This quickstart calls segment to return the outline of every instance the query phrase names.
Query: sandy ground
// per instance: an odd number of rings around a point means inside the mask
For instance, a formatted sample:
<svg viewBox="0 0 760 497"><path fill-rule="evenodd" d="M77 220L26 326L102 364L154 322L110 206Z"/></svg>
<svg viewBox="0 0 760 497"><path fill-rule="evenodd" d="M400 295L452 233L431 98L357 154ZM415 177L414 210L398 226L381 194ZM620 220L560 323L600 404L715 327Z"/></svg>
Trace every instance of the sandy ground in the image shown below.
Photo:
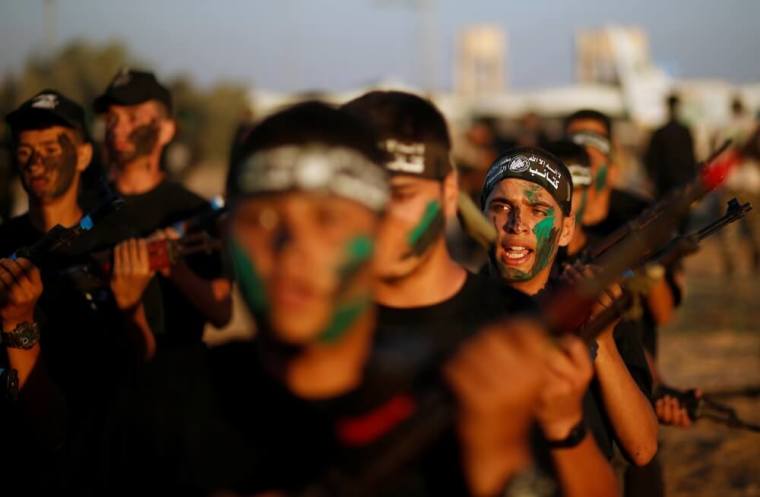
<svg viewBox="0 0 760 497"><path fill-rule="evenodd" d="M732 277L722 276L717 241L713 241L687 262L687 289L683 307L674 322L663 330L660 337L659 365L664 377L670 384L685 387L699 386L707 392L718 392L750 386L760 387L760 277L750 274L746 263L748 254L741 250L736 256L740 270ZM664 462L667 493L668 497L705 496L760 496L760 434L733 429L702 419L690 429L662 428L661 456ZM739 415L749 421L760 423L760 397L730 396L719 399L734 407Z"/></svg>

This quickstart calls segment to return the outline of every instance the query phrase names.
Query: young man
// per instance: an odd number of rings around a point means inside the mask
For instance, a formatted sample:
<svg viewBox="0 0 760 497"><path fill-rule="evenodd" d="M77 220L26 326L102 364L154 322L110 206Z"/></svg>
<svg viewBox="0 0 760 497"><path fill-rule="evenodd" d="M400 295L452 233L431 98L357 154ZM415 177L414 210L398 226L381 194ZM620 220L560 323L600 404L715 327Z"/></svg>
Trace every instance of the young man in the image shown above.
<svg viewBox="0 0 760 497"><path fill-rule="evenodd" d="M609 455L613 434L621 449L631 462L640 466L649 462L656 451L657 424L655 413L651 408L652 380L640 341L638 322L623 320L602 333L597 341L597 350L595 360L596 376L592 384L591 392L597 404L601 406L606 430L595 432L598 439ZM576 220L575 232L571 241L554 262L555 275L561 274L566 264L572 264L587 245L589 238L579 220L583 218L583 209L588 191L592 186L592 178L589 156L584 148L571 142L549 143L548 150L567 165L573 182L573 201L571 214Z"/></svg>
<svg viewBox="0 0 760 497"><path fill-rule="evenodd" d="M179 350L156 362L156 370L138 402L130 402L126 412L122 454L127 458L115 466L114 484L129 488L182 489L204 494L223 489L249 494L269 490L296 491L322 479L326 472L370 462L382 447L382 440L416 408L410 398L398 395L400 386L386 368L369 361L377 312L373 302L372 252L389 191L376 138L361 121L321 103L305 103L272 115L256 126L239 146L226 183L231 209L227 239L228 252L245 301L257 321L258 335L254 342L229 344L215 349ZM469 480L476 494L494 494L506 480L531 462L527 449L527 430L541 375L521 374L514 387L504 392L495 376L535 366L542 342L539 333L490 333L491 352L502 359L480 390L492 394L486 399L478 398L477 375L466 352L449 368L453 389L468 415L458 421L463 439L470 440L468 457L481 463ZM498 444L476 439L476 427L502 418L511 410L516 418L493 434ZM399 484L393 479L378 484L394 487ZM379 488L358 488L364 494Z"/></svg>
<svg viewBox="0 0 760 497"><path fill-rule="evenodd" d="M164 230L175 223L197 215L210 208L208 202L177 183L167 180L161 165L162 152L174 136L176 124L172 116L172 102L170 92L158 82L152 73L124 69L117 74L103 93L94 103L95 112L104 114L106 127L105 150L112 172L115 188L127 202L121 215L124 223L142 236L166 236L175 238L179 235L172 230ZM200 342L205 324L209 322L217 327L225 326L231 316L230 282L223 275L220 254L192 256L161 272L158 277L163 299L167 335L161 339L163 345L174 346Z"/></svg>
<svg viewBox="0 0 760 497"><path fill-rule="evenodd" d="M539 149L519 147L496 161L487 174L481 198L481 206L499 233L491 255L491 271L512 287L519 288L531 295L539 294L546 288L558 249L569 244L574 233L575 217L572 211L573 186L570 173L562 161L552 154ZM583 400L587 420L600 446L609 458L612 454L610 424L623 448L638 464L645 464L656 452L656 420L649 401L630 376L615 346L611 327L599 340L595 359L596 381L602 387L596 403L587 394ZM582 391L574 406L580 409ZM609 417L600 419L599 411L605 412Z"/></svg>
<svg viewBox="0 0 760 497"><path fill-rule="evenodd" d="M503 316L533 310L535 305L524 295L482 275L473 275L454 262L448 252L444 236L445 224L456 214L458 194L457 177L450 158L450 141L445 119L429 101L408 93L375 91L343 105L345 110L366 120L376 129L382 146L389 156L384 165L391 176L391 199L379 238L376 261L376 299L379 304L377 344L380 354L386 354L398 361L397 370L406 366L408 375L415 381L424 374L426 357L439 357L450 351L453 344L473 334L486 324ZM603 492L614 478L604 479L604 470L609 467L593 443L586 441L555 459L561 484L567 495L590 495ZM553 440L565 439L579 420L580 411L554 411L553 407L569 401L556 395L548 402L554 406L545 409L542 427L546 435ZM566 356L557 350L549 359L567 365L579 360L578 368L558 376L546 391L555 392L554 386L580 385L579 396L583 394L584 356L576 354L580 343L567 344L570 355ZM439 476L433 481L435 493L445 493L457 487L457 481ZM567 463L574 458L580 458L595 466L593 473L576 469L570 472ZM483 350L482 368L495 368L491 354ZM457 453L438 450L437 457L441 459ZM406 351L407 364L401 362L400 351ZM482 437L487 438L490 427L483 426Z"/></svg>
<svg viewBox="0 0 760 497"><path fill-rule="evenodd" d="M65 449L67 463L87 465L84 461L93 446L106 418L109 401L120 387L126 384L141 362L152 355L155 342L154 330L160 331L160 297L157 286L150 286L152 275L147 265L147 250L144 244L129 238L129 234L105 220L63 248L47 254L38 262L41 275L37 289L36 269L25 259L12 260L11 256L19 249L33 245L55 226L71 227L78 225L85 214L78 203L81 174L89 165L93 153L85 128L83 108L55 91L45 90L26 102L6 117L11 133L13 158L29 200L29 211L0 226L0 254L5 258L0 261L0 276L6 287L23 287L27 297L39 290L39 300L28 298L23 315L3 309L3 331L11 338L17 335L31 339L32 347L21 352L8 344L7 354L11 367L17 368L22 391L37 364L43 364L53 382L60 387L67 405L68 428ZM70 267L90 261L90 253L117 245L114 250L113 275L96 289L82 290L70 276ZM74 480L81 475L72 470L70 477Z"/></svg>

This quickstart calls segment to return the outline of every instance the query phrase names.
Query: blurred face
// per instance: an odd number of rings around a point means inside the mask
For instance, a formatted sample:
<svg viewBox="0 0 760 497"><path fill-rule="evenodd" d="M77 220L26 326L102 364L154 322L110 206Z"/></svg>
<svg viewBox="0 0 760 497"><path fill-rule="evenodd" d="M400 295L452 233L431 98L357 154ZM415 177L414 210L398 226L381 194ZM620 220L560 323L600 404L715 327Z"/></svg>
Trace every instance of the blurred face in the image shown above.
<svg viewBox="0 0 760 497"><path fill-rule="evenodd" d="M15 162L19 170L23 186L32 199L43 203L59 198L75 187L75 180L80 172L88 165L91 155L90 144L80 144L77 136L73 130L62 126L54 126L46 129L22 131L19 135L15 150Z"/></svg>
<svg viewBox="0 0 760 497"><path fill-rule="evenodd" d="M111 105L108 109L105 116L106 128L106 145L109 156L117 165L125 165L139 158L152 155L171 140L174 130L174 125L172 120L166 117L166 113L159 102L153 101L148 101L143 103L129 106L119 105Z"/></svg>
<svg viewBox="0 0 760 497"><path fill-rule="evenodd" d="M265 319L278 339L289 344L300 345L337 339L347 328L371 303L371 271L369 266L378 216L360 204L336 196L294 192L263 196L240 200L234 207L231 218L229 243L237 280L245 298L256 317Z"/></svg>
<svg viewBox="0 0 760 497"><path fill-rule="evenodd" d="M486 201L486 214L497 230L498 234L494 249L494 259L502 278L510 282L530 281L540 275L548 275L558 247L567 245L572 237L574 226L573 218L569 216L565 217L553 197L539 185L522 179L508 178L496 185Z"/></svg>
<svg viewBox="0 0 760 497"><path fill-rule="evenodd" d="M609 185L609 175L612 165L610 157L594 147L586 146L585 148L590 158L592 175L593 180L589 194L589 201L593 201L593 197L595 193L605 190ZM606 127L602 122L592 119L577 119L568 124L567 131L568 134L585 131L592 132L605 136L609 136Z"/></svg>
<svg viewBox="0 0 760 497"><path fill-rule="evenodd" d="M571 213L577 224L581 224L589 201L589 195L593 189L588 187L580 187L576 186L573 188Z"/></svg>
<svg viewBox="0 0 760 497"><path fill-rule="evenodd" d="M445 228L445 219L452 207L450 197L447 193L449 185L444 182L407 175L398 175L391 178L391 199L381 226L375 260L375 272L378 277L385 280L395 280L408 277L418 269L431 254L430 248L439 243L443 243L443 235ZM446 181L457 181L451 174Z"/></svg>

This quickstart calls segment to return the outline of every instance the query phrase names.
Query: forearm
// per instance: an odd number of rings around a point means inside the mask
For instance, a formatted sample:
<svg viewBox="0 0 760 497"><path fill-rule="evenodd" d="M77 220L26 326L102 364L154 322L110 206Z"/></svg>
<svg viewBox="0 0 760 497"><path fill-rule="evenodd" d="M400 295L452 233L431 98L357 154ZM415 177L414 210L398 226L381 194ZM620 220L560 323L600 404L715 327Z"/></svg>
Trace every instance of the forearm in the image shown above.
<svg viewBox="0 0 760 497"><path fill-rule="evenodd" d="M222 278L207 280L197 276L185 263L179 263L172 268L171 279L174 284L215 327L224 327L231 318L232 309L231 298L231 285L228 279Z"/></svg>
<svg viewBox="0 0 760 497"><path fill-rule="evenodd" d="M618 483L612 467L603 455L591 435L587 434L580 444L572 448L552 449L552 458L557 472L557 476L562 490L562 494L566 497L605 497L618 495Z"/></svg>
<svg viewBox="0 0 760 497"><path fill-rule="evenodd" d="M605 410L609 417L615 433L625 452L635 464L640 466L649 462L657 451L658 424L656 415L650 402L635 382L618 351L613 340L600 340L595 365Z"/></svg>
<svg viewBox="0 0 760 497"><path fill-rule="evenodd" d="M156 339L145 314L144 305L141 303L132 309L124 311L128 319L127 321L129 330L128 331L140 355L142 360L149 360L154 357L156 350Z"/></svg>
<svg viewBox="0 0 760 497"><path fill-rule="evenodd" d="M65 423L66 417L65 402L60 391L50 378L42 363L40 346L39 343L29 349L7 348L8 366L18 372L18 385L19 391L17 405L27 422L35 439L41 448L47 450L54 449L62 445L65 435Z"/></svg>
<svg viewBox="0 0 760 497"><path fill-rule="evenodd" d="M20 391L24 388L32 372L37 365L40 357L40 346L38 342L31 349L9 348L6 349L10 368L15 369L18 374L18 385Z"/></svg>
<svg viewBox="0 0 760 497"><path fill-rule="evenodd" d="M462 443L462 456L461 461L463 470L471 495L475 497L485 497L498 495L507 481L514 475L530 466L532 462L532 456L526 440L521 439L510 442L495 444L493 439L489 440L482 439L478 442L467 436L460 436Z"/></svg>
<svg viewBox="0 0 760 497"><path fill-rule="evenodd" d="M661 326L667 324L673 318L675 306L675 301L671 290L664 278L662 278L651 289L647 297L647 303L657 325Z"/></svg>

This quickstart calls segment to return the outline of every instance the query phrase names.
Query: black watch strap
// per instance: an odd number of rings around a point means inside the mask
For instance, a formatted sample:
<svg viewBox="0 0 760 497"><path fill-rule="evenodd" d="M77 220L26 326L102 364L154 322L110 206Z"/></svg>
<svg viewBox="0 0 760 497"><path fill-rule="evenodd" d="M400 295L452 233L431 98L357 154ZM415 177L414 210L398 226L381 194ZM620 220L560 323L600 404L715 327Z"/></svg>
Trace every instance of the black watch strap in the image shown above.
<svg viewBox="0 0 760 497"><path fill-rule="evenodd" d="M587 434L587 427L583 419L571 429L567 437L560 440L547 440L549 448L554 449L572 448L580 444Z"/></svg>
<svg viewBox="0 0 760 497"><path fill-rule="evenodd" d="M15 327L12 331L0 333L0 344L7 348L31 349L39 340L40 336L39 327L36 322L22 322Z"/></svg>

